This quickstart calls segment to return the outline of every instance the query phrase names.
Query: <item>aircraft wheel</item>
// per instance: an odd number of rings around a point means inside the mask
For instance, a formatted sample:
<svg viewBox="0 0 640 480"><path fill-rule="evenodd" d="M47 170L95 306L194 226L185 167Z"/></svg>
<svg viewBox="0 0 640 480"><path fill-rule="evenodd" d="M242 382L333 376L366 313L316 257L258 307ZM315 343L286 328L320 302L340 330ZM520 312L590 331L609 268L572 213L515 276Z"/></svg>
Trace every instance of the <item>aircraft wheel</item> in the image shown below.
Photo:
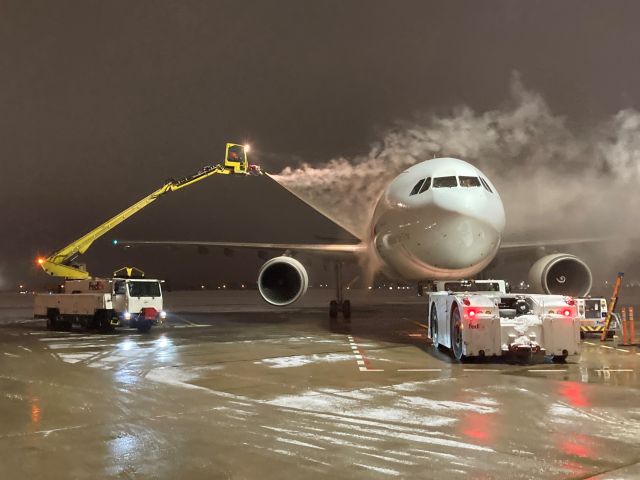
<svg viewBox="0 0 640 480"><path fill-rule="evenodd" d="M342 304L342 312L343 316L346 321L349 321L351 317L351 308L350 301L348 300L344 300Z"/></svg>
<svg viewBox="0 0 640 480"><path fill-rule="evenodd" d="M465 358L463 354L462 320L459 309L455 304L451 313L451 351L455 359L462 362Z"/></svg>
<svg viewBox="0 0 640 480"><path fill-rule="evenodd" d="M337 301L333 300L330 302L329 311L329 315L331 319L337 318L338 314L338 306Z"/></svg>
<svg viewBox="0 0 640 480"><path fill-rule="evenodd" d="M430 324L430 334L433 346L437 348L439 346L438 333L438 325L437 310L435 304L431 305Z"/></svg>

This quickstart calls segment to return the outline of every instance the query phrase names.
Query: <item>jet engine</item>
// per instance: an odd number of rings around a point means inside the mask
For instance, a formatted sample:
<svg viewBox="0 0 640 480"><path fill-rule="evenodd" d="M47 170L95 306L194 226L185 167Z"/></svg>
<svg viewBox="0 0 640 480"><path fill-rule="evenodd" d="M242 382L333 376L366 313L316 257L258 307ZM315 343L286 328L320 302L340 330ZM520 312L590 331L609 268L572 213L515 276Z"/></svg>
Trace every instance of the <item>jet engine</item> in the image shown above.
<svg viewBox="0 0 640 480"><path fill-rule="evenodd" d="M529 272L529 281L532 288L536 291L549 294L555 294L573 296L586 296L592 288L592 275L590 270L586 263L574 255L558 253L545 256L539 259L531 268Z"/></svg>
<svg viewBox="0 0 640 480"><path fill-rule="evenodd" d="M273 305L278 306L287 306L298 300L300 297L306 293L308 286L308 275L306 270L302 264L297 260L291 257L285 256L280 256L267 261L260 269L258 277L258 288L260 293L264 300Z"/></svg>

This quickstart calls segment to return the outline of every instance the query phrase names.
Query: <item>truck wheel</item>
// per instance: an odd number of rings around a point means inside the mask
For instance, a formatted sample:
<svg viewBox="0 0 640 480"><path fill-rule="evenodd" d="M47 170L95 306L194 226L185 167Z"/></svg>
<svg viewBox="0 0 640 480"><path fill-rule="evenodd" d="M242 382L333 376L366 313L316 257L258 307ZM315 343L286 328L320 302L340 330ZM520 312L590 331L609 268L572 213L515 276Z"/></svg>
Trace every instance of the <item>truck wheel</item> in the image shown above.
<svg viewBox="0 0 640 480"><path fill-rule="evenodd" d="M144 321L138 321L137 324L137 331L140 333L148 333L151 329L152 325L152 321L146 321L142 320Z"/></svg>
<svg viewBox="0 0 640 480"><path fill-rule="evenodd" d="M451 351L455 359L462 362L465 358L463 354L462 320L459 309L454 303L451 314Z"/></svg>
<svg viewBox="0 0 640 480"><path fill-rule="evenodd" d="M437 348L439 347L438 330L438 325L437 310L435 304L431 305L430 322L430 334L433 346Z"/></svg>
<svg viewBox="0 0 640 480"><path fill-rule="evenodd" d="M552 357L552 361L555 363L565 363L568 356L568 352L565 350L563 350L562 355L556 355Z"/></svg>
<svg viewBox="0 0 640 480"><path fill-rule="evenodd" d="M100 315L98 326L100 332L103 333L110 333L114 331L114 327L111 325L109 316L105 314L104 315Z"/></svg>
<svg viewBox="0 0 640 480"><path fill-rule="evenodd" d="M47 330L55 330L58 328L58 324L59 314L52 310L48 312L46 326Z"/></svg>

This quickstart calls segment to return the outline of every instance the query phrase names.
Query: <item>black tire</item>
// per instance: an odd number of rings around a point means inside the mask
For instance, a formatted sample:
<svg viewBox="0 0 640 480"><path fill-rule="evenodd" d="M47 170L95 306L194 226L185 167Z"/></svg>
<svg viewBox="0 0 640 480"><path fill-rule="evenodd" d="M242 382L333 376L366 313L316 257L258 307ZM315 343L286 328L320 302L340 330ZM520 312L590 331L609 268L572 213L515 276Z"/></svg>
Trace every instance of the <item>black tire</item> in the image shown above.
<svg viewBox="0 0 640 480"><path fill-rule="evenodd" d="M435 304L431 305L430 322L430 334L433 346L438 348L439 344L438 335L438 325L437 310Z"/></svg>
<svg viewBox="0 0 640 480"><path fill-rule="evenodd" d="M50 310L47 314L47 319L46 326L47 330L55 330L59 327L58 323L59 315L56 311Z"/></svg>
<svg viewBox="0 0 640 480"><path fill-rule="evenodd" d="M108 315L105 314L100 316L98 324L99 331L102 333L110 333L114 331L114 329L113 325L111 325L110 319Z"/></svg>
<svg viewBox="0 0 640 480"><path fill-rule="evenodd" d="M344 300L342 304L342 313L345 320L350 320L351 316L351 308L350 301L348 300Z"/></svg>
<svg viewBox="0 0 640 480"><path fill-rule="evenodd" d="M462 319L459 308L455 304L452 308L450 325L451 331L451 352L454 358L459 361L465 361L465 356L463 355L462 324Z"/></svg>
<svg viewBox="0 0 640 480"><path fill-rule="evenodd" d="M147 320L137 321L137 331L140 333L147 333L151 330L152 326L152 322Z"/></svg>
<svg viewBox="0 0 640 480"><path fill-rule="evenodd" d="M330 303L329 312L329 316L333 319L337 318L338 314L338 306L337 301L333 300Z"/></svg>

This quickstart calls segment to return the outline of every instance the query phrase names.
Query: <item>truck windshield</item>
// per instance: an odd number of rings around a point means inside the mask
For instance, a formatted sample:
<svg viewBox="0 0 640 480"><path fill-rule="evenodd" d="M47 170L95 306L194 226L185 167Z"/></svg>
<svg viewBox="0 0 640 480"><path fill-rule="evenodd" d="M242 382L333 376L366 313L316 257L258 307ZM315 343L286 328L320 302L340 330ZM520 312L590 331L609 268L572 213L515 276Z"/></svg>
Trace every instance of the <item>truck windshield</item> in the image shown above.
<svg viewBox="0 0 640 480"><path fill-rule="evenodd" d="M445 286L445 290L455 292L489 292L493 291L496 292L500 291L500 287L499 283L487 282L480 283L472 282L446 282L444 286Z"/></svg>
<svg viewBox="0 0 640 480"><path fill-rule="evenodd" d="M136 281L134 282L129 282L129 293L131 297L158 297L161 295L160 290L160 283L153 281Z"/></svg>
<svg viewBox="0 0 640 480"><path fill-rule="evenodd" d="M601 318L600 307L600 299L596 300L585 300L585 313L584 317L587 319L597 319Z"/></svg>

